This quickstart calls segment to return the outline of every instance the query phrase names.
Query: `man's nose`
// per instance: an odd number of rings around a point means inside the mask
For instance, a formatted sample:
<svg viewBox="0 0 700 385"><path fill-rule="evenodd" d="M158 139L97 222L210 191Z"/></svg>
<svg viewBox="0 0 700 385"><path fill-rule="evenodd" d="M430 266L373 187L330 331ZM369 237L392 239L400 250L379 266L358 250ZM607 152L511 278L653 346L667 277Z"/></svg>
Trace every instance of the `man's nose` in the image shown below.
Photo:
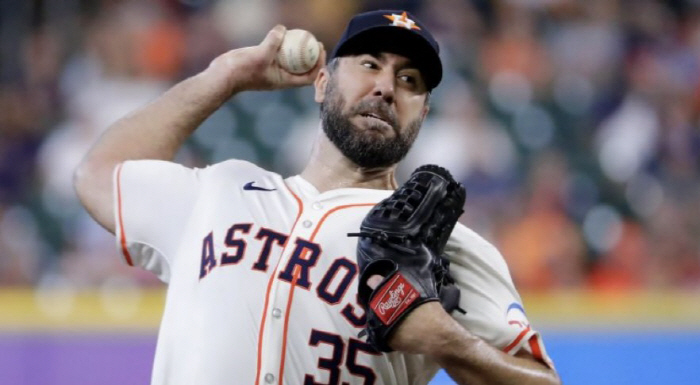
<svg viewBox="0 0 700 385"><path fill-rule="evenodd" d="M388 104L392 104L394 100L395 94L395 80L393 72L389 71L383 71L376 75L373 93L373 96L381 97Z"/></svg>

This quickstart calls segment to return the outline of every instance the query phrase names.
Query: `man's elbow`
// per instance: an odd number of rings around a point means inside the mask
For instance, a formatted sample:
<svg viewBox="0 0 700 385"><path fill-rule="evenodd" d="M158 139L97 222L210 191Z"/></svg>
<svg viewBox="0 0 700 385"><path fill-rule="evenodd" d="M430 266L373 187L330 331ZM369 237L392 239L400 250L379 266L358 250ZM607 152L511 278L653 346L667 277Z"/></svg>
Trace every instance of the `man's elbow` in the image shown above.
<svg viewBox="0 0 700 385"><path fill-rule="evenodd" d="M90 203L90 191L94 189L94 187L90 185L94 183L100 178L95 173L89 162L84 160L75 168L73 175L73 186L77 196L83 205L87 207Z"/></svg>
<svg viewBox="0 0 700 385"><path fill-rule="evenodd" d="M82 198L83 192L85 188L84 184L85 184L86 173L84 169L84 162L81 162L76 168L73 173L73 177L72 181L73 183L73 187L78 197L82 203Z"/></svg>
<svg viewBox="0 0 700 385"><path fill-rule="evenodd" d="M90 215L101 225L109 231L114 233L114 229L112 187L112 173L113 167L109 167L105 166L101 167L87 161L83 160L74 171L73 176L73 186L77 196L82 204Z"/></svg>
<svg viewBox="0 0 700 385"><path fill-rule="evenodd" d="M551 370L547 373L548 379L547 384L556 385L562 385L562 383L561 379L557 373L554 369L549 369Z"/></svg>

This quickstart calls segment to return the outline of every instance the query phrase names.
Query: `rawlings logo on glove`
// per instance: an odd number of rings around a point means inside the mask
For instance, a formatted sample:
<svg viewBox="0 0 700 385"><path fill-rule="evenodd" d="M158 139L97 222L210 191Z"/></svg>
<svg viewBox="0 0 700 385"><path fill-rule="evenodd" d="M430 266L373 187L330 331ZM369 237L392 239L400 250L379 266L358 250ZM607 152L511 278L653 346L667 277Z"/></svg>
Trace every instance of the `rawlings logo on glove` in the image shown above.
<svg viewBox="0 0 700 385"><path fill-rule="evenodd" d="M374 296L370 305L372 309L378 316L382 322L386 325L390 324L396 316L400 314L420 296L413 287L400 274L396 274L391 283L384 286L381 292ZM405 285L410 289L404 290Z"/></svg>
<svg viewBox="0 0 700 385"><path fill-rule="evenodd" d="M388 352L393 351L388 345L388 340L398 324L414 309L424 303L439 300L446 311L459 310L459 291L449 273L449 261L442 256L445 244L463 210L466 194L463 186L455 181L447 170L433 165L426 165L415 170L407 182L390 196L375 206L364 219L359 233L347 234L358 237L357 259L360 272L358 294L359 300L367 315L367 325L361 334L367 334L369 342L378 350ZM381 277L381 283L371 288L367 281L376 276Z"/></svg>

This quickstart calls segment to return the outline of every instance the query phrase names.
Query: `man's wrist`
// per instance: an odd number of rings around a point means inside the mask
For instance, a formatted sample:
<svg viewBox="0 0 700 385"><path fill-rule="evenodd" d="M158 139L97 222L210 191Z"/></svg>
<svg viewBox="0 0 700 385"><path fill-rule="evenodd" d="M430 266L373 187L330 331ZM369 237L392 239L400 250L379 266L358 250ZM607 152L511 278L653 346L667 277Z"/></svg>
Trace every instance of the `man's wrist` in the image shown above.
<svg viewBox="0 0 700 385"><path fill-rule="evenodd" d="M210 87L225 96L227 99L235 94L244 90L244 77L248 75L238 67L236 56L236 52L230 51L214 59L207 69L204 70L200 75L205 77Z"/></svg>

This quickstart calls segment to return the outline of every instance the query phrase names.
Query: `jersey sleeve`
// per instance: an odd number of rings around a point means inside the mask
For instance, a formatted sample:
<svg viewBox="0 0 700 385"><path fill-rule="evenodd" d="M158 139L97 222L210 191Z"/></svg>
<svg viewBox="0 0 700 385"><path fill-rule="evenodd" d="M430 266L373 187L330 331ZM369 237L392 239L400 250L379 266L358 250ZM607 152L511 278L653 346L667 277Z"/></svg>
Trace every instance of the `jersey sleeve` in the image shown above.
<svg viewBox="0 0 700 385"><path fill-rule="evenodd" d="M495 247L467 227L457 224L445 250L450 262L450 271L461 291L460 306L467 314L453 313L454 318L467 329L493 346L509 354L514 355L522 350L529 352L536 359L553 368L553 363L546 353L541 336L528 321L521 298L514 285L504 258Z"/></svg>
<svg viewBox="0 0 700 385"><path fill-rule="evenodd" d="M162 281L168 282L170 277L170 268L178 246L177 240L181 239L195 204L200 184L197 171L172 162L152 160L125 161L116 167L113 175L114 203L117 249L128 265L140 267L153 273Z"/></svg>

